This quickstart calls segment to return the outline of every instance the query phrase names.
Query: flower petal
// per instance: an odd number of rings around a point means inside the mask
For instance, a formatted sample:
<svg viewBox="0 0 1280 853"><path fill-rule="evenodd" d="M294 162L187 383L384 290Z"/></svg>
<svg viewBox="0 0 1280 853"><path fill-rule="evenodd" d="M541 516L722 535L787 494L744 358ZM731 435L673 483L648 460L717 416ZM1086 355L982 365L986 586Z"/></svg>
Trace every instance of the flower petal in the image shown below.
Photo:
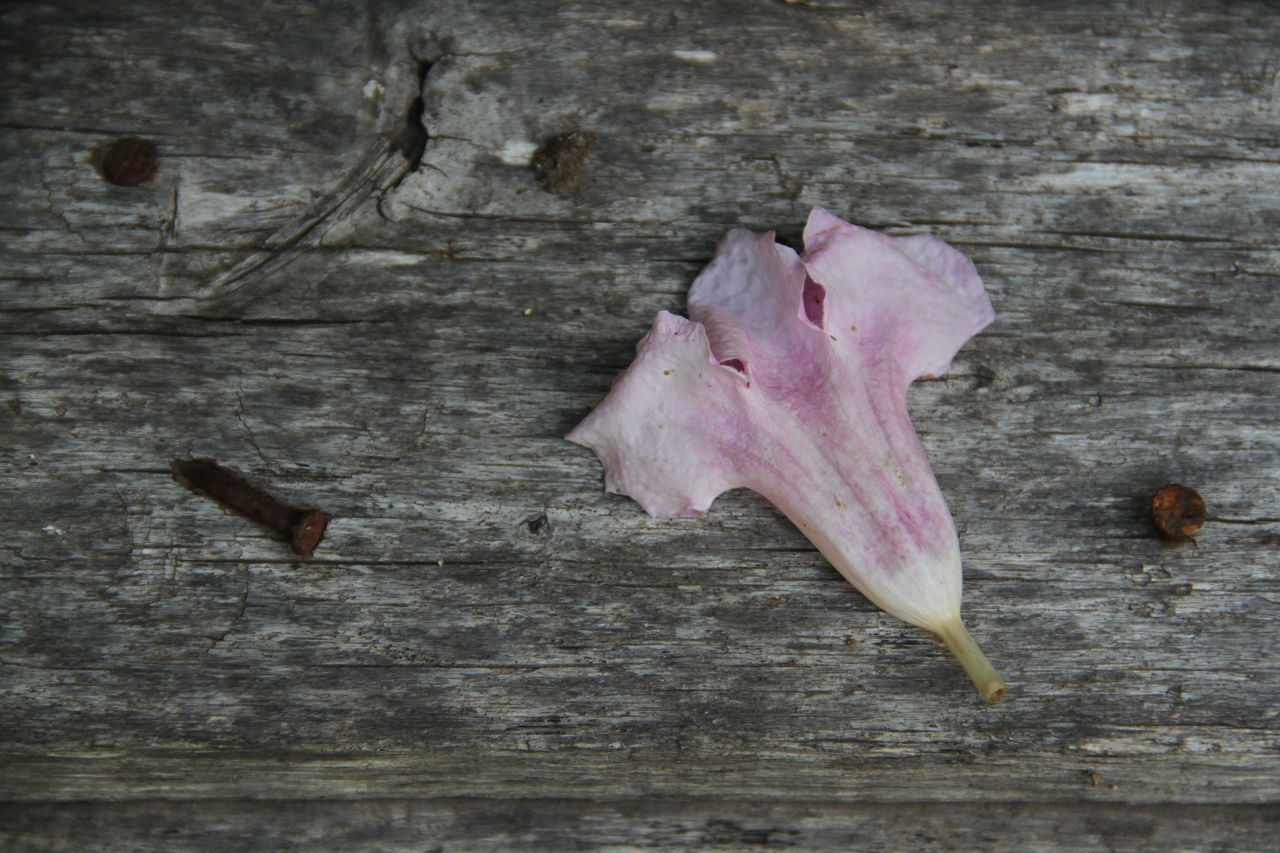
<svg viewBox="0 0 1280 853"><path fill-rule="evenodd" d="M954 249L928 235L895 238L853 226L816 207L809 218L802 257L765 235L733 230L693 286L689 299L690 321L662 311L606 399L567 438L595 449L605 466L607 489L630 495L654 516L704 512L722 490L742 486L761 492L795 523L839 571L885 611L939 634L958 657L985 697L997 702L1005 685L960 622L961 569L958 539L944 499L911 424L906 402L907 386L917 375L943 372L960 345L992 320L994 314L973 265Z"/></svg>
<svg viewBox="0 0 1280 853"><path fill-rule="evenodd" d="M963 254L928 234L895 238L847 223L820 208L814 208L806 226L803 262L811 278L828 289L825 309L828 330L837 335L851 333L870 358L869 363L885 363L904 385L919 377L942 375L962 344L992 321L995 315L975 268Z"/></svg>
<svg viewBox="0 0 1280 853"><path fill-rule="evenodd" d="M638 343L636 360L617 379L608 397L566 437L595 451L604 465L606 489L631 496L654 516L692 515L706 511L720 492L743 485L736 456L746 442L746 426L737 397L747 381L734 367L720 365L712 356L705 329L701 325L664 311L658 314L649 333Z"/></svg>
<svg viewBox="0 0 1280 853"><path fill-rule="evenodd" d="M787 375L807 372L818 357L821 336L807 319L804 306L805 270L794 250L775 243L773 233L758 234L742 229L733 229L722 242L714 259L694 282L687 302L690 318L704 325L715 356L720 363L732 362L750 376L767 378L775 382L785 381Z"/></svg>

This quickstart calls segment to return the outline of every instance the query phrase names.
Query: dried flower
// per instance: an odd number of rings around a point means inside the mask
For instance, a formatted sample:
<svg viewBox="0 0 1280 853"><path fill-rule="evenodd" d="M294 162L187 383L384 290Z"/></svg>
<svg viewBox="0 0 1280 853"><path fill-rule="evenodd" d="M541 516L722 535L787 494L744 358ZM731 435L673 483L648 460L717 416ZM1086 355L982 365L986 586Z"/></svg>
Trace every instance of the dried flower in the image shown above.
<svg viewBox="0 0 1280 853"><path fill-rule="evenodd" d="M660 311L630 367L616 379L610 394L567 438L593 449L604 464L607 490L631 496L655 517L703 513L722 491L745 486L765 496L799 527L836 569L881 609L941 636L989 702L1003 698L1005 685L960 621L961 572L958 539L948 509L909 419L905 393L914 378L942 374L961 345L993 320L993 310L971 261L929 234L895 238L847 223L816 207L806 225L803 256L775 242L772 235L734 229L694 284L688 300L690 320Z"/></svg>

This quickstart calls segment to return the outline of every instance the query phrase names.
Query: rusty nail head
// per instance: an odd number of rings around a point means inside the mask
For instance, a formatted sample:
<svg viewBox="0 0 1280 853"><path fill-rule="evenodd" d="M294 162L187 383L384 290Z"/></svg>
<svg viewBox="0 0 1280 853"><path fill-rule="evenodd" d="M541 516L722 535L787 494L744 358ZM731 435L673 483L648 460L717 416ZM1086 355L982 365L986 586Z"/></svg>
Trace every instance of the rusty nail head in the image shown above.
<svg viewBox="0 0 1280 853"><path fill-rule="evenodd" d="M208 457L188 460L178 460L171 465L176 481L193 491L204 494L226 507L279 533L290 541L292 549L301 556L310 556L322 540L329 518L326 513L313 509L302 510L286 505L248 483L237 474L224 468Z"/></svg>
<svg viewBox="0 0 1280 853"><path fill-rule="evenodd" d="M103 179L115 185L129 187L140 185L150 180L157 171L158 152L156 144L149 140L133 137L126 137L114 141L99 150L95 157L95 163L99 172Z"/></svg>
<svg viewBox="0 0 1280 853"><path fill-rule="evenodd" d="M1206 505L1200 494L1192 488L1178 484L1169 484L1159 489L1152 498L1151 505L1152 520L1161 536L1171 541L1180 543L1200 529L1206 519Z"/></svg>

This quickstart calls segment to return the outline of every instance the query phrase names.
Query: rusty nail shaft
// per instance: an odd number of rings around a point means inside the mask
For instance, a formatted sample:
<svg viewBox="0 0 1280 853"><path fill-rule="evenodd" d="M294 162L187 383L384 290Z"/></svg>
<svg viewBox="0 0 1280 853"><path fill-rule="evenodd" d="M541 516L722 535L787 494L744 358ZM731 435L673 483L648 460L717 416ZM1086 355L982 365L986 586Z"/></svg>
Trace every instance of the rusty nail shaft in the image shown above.
<svg viewBox="0 0 1280 853"><path fill-rule="evenodd" d="M321 541L330 517L326 513L313 509L298 509L285 504L249 484L238 475L218 465L215 460L208 458L175 461L171 467L178 482L195 492L204 494L230 509L277 532L289 540L293 550L301 556L310 556Z"/></svg>

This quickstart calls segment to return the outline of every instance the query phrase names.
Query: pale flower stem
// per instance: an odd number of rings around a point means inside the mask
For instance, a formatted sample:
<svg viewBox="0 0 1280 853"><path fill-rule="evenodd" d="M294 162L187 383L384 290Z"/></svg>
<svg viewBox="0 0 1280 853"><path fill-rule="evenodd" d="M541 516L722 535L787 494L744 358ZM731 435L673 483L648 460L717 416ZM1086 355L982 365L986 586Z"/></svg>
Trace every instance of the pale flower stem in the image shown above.
<svg viewBox="0 0 1280 853"><path fill-rule="evenodd" d="M938 630L938 634L961 664L974 683L983 698L994 704L1003 699L1006 691L1006 683L986 657L960 620L957 618L946 623Z"/></svg>

